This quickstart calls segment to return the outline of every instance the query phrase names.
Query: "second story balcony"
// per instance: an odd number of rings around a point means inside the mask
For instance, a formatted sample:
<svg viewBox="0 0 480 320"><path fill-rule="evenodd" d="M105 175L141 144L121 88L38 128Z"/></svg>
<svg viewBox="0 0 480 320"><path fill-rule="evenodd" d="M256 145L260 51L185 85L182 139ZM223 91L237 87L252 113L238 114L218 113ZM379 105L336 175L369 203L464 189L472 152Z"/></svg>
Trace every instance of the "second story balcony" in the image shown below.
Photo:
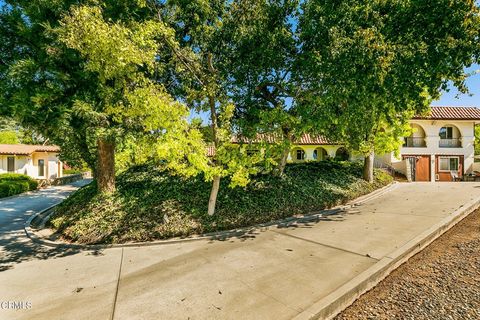
<svg viewBox="0 0 480 320"><path fill-rule="evenodd" d="M459 129L455 126L453 125L446 125L442 127L441 127L439 131L439 147L442 148L460 148L462 147L461 138L461 133Z"/></svg>
<svg viewBox="0 0 480 320"><path fill-rule="evenodd" d="M444 148L458 148L462 147L461 140L458 138L446 138L442 139L442 137L439 141L439 147Z"/></svg>
<svg viewBox="0 0 480 320"><path fill-rule="evenodd" d="M423 137L406 137L405 139L404 137L404 142L403 147L408 147L421 148L425 148L426 146L425 138Z"/></svg>

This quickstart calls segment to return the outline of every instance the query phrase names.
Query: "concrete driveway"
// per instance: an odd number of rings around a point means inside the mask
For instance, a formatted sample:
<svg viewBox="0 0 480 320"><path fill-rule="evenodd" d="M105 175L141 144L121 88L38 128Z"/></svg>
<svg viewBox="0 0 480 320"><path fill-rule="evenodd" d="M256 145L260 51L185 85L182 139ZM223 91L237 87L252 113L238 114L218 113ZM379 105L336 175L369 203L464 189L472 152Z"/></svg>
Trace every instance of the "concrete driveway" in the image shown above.
<svg viewBox="0 0 480 320"><path fill-rule="evenodd" d="M8 265L0 274L0 301L28 301L32 307L19 310L0 309L0 319L273 319L292 319L366 270L375 266L390 254L466 204L480 198L480 183L411 183L396 185L391 191L340 214L325 216L314 221L277 226L221 241L209 240L145 247L114 248L96 251L81 251L70 249L49 249L34 245L25 238L20 229L32 210L27 204L17 207L0 201L1 229L0 243Z"/></svg>

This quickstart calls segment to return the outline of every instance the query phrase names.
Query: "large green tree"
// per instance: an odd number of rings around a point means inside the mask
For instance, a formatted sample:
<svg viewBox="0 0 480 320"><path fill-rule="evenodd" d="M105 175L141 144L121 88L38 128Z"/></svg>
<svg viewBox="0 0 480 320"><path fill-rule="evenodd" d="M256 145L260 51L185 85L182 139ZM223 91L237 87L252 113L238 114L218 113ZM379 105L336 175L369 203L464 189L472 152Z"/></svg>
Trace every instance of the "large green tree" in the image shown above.
<svg viewBox="0 0 480 320"><path fill-rule="evenodd" d="M89 75L93 73L97 82L93 97L91 90L89 95L76 97L72 105L72 111L78 115L95 130L98 155L97 178L101 191L113 191L115 175L115 141L129 131L142 132L163 131L167 134L174 132L179 122L186 121L187 109L182 105L174 101L161 84L153 82L147 75L156 69L156 56L158 49L157 37L172 38L172 31L160 22L149 20L142 22L131 21L122 23L106 22L99 7L74 7L69 15L65 16L60 25L54 32L59 35L59 40L78 52L85 62L83 71Z"/></svg>
<svg viewBox="0 0 480 320"><path fill-rule="evenodd" d="M230 176L230 187L246 185L249 181L249 176L258 172L262 168L258 164L264 160L264 154L260 152L248 153L248 146L233 144L232 140L236 134L232 119L236 110L236 106L229 94L229 82L228 75L221 70L226 61L229 50L225 37L232 26L224 23L235 4L230 1L222 0L201 1L197 0L192 1L172 0L165 4L161 3L155 3L159 19L175 29L176 43L170 42L170 54L175 68L172 82L176 84L171 90L178 98L184 100L193 112L203 112L208 114L210 128L208 136L203 136L203 141L212 141L215 152L207 159L205 151L198 155L198 142L192 143L196 139L182 140L181 148L176 148L174 143L167 144L172 148L161 146L162 156L168 159L167 163L176 171L191 174L202 172L206 180L212 182L212 186L208 206L208 214L214 215L221 178Z"/></svg>
<svg viewBox="0 0 480 320"><path fill-rule="evenodd" d="M303 94L302 85L297 81L296 72L297 57L300 50L295 32L295 23L299 13L298 0L274 0L270 1L256 0L239 0L233 2L222 22L225 31L220 42L226 50L224 62L218 67L228 80L228 93L236 104L235 123L243 136L256 139L258 134L266 134L265 139L274 137L274 141L280 152L276 173L282 174L293 142L306 130L305 125L297 109L297 105Z"/></svg>
<svg viewBox="0 0 480 320"><path fill-rule="evenodd" d="M413 114L427 111L430 101L439 97L440 91L450 79L462 92L466 92L464 68L479 60L479 11L473 0L444 1L400 0L388 1L372 0L364 1L310 0L303 3L299 27L302 49L302 83L309 88L309 96L304 107L311 115L310 119L334 139L345 142L349 146L365 155L364 179L373 181L373 159L376 145L381 145L384 152L395 148L407 121ZM377 143L379 135L382 141Z"/></svg>
<svg viewBox="0 0 480 320"><path fill-rule="evenodd" d="M156 39L173 39L173 31L147 14L149 10L142 1L105 1L102 6L71 6L78 1L47 2L43 1L9 1L0 14L1 39L11 47L0 52L1 61L0 78L2 111L13 115L24 124L36 128L43 134L62 146L63 152L72 163L84 161L91 167L98 181L99 191L110 192L115 189L115 151L117 142L130 132L142 133L160 138L166 135L184 130L188 110L182 105L174 101L160 83L151 80L151 75L159 70L158 47L162 45Z"/></svg>

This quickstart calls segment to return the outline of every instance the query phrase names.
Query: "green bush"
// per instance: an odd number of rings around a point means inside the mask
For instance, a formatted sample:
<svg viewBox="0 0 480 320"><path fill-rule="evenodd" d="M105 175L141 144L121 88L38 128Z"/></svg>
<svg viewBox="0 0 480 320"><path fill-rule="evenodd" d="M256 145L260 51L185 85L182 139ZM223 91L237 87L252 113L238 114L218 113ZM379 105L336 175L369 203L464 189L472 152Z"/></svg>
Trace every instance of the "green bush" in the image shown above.
<svg viewBox="0 0 480 320"><path fill-rule="evenodd" d="M29 186L28 182L24 181L1 181L0 184L0 197L6 197L22 193L28 191L29 191Z"/></svg>
<svg viewBox="0 0 480 320"><path fill-rule="evenodd" d="M68 175L74 174L78 174L83 173L83 170L79 169L65 169L64 171L63 169L63 174Z"/></svg>
<svg viewBox="0 0 480 320"><path fill-rule="evenodd" d="M119 175L117 179L117 191L110 195L97 194L95 182L72 195L57 208L51 221L52 226L67 239L84 243L119 243L129 241L143 241L232 229L259 223L265 223L299 214L307 214L340 204L372 191L391 182L392 178L382 171L375 171L376 182L371 184L361 179L362 171L361 165L349 162L323 161L318 163L291 164L287 165L284 177L278 177L268 174L255 176L246 188L228 188L229 179L222 179L217 204L217 209L214 216L207 215L207 207L211 184L203 181L201 176L185 179L153 166L141 166L132 168Z"/></svg>
<svg viewBox="0 0 480 320"><path fill-rule="evenodd" d="M11 173L6 174L0 174L0 198L10 196L37 189L38 185L37 181L26 175Z"/></svg>

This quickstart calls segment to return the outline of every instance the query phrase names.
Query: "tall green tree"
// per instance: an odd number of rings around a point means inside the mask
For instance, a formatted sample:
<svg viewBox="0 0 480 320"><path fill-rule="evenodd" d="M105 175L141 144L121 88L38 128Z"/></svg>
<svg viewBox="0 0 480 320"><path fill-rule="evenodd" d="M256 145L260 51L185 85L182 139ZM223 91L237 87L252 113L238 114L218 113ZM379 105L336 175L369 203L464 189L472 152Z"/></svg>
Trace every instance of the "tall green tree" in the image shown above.
<svg viewBox="0 0 480 320"><path fill-rule="evenodd" d="M221 69L226 62L228 49L224 38L229 31L224 21L235 4L225 0L193 1L171 0L164 3L155 3L159 19L163 21L176 30L176 41L178 45L171 43L170 48L171 56L175 66L174 81L177 85L173 90L178 98L184 100L193 111L208 113L210 129L208 135L204 136L204 141L211 140L216 153L209 158L205 158L207 152L197 155L191 150L198 150L198 146L190 145L184 141L182 150L177 147L174 151L162 147L164 157L175 154L174 160L170 158L168 162L177 171L184 171L188 174L203 172L205 179L212 182L212 186L208 206L208 214L213 215L220 186L220 182L223 177L230 177L230 187L246 185L249 181L249 175L256 173L260 170L259 164L265 158L261 152L252 154L247 151L248 147L231 143L236 133L232 119L236 110L236 106L229 94L229 80L226 75Z"/></svg>
<svg viewBox="0 0 480 320"><path fill-rule="evenodd" d="M296 71L297 56L299 51L298 40L295 33L295 22L299 15L298 0L274 0L270 1L256 0L239 0L233 2L225 17L222 21L225 32L221 41L226 50L226 58L219 68L228 80L228 93L236 104L235 123L243 136L254 138L259 134L265 134L270 137L274 137L280 153L276 172L282 174L293 142L306 130L297 109L298 100L302 97L303 92L301 84L297 82Z"/></svg>
<svg viewBox="0 0 480 320"><path fill-rule="evenodd" d="M93 170L101 192L112 192L115 188L115 151L117 142L130 132L142 133L162 137L183 130L188 112L186 108L172 99L161 83L151 80L151 74L160 70L157 52L160 45L156 38L173 39L173 31L162 24L149 18L144 1L105 1L101 6L85 1L93 6L71 6L78 1L49 2L35 1L9 1L0 14L1 39L10 45L12 49L0 51L0 59L4 62L0 69L0 79L2 112L12 114L24 124L32 127L61 145L63 152L73 162L85 161Z"/></svg>
<svg viewBox="0 0 480 320"><path fill-rule="evenodd" d="M479 60L479 11L473 0L434 1L408 0L381 1L377 0L343 2L334 0L309 0L302 5L303 12L299 26L302 49L302 81L309 90L309 96L304 106L314 122L333 138L345 142L348 146L365 154L364 179L373 181L373 159L378 136L385 140L385 134L390 132L390 143L381 142L385 152L395 148L407 121L413 114L427 111L430 101L439 97L439 92L451 79L461 92L466 92L464 68ZM386 127L394 129L386 131Z"/></svg>
<svg viewBox="0 0 480 320"><path fill-rule="evenodd" d="M161 84L155 83L146 76L156 68L156 56L158 49L157 37L172 38L173 32L163 24L149 20L138 22L111 23L104 20L100 7L74 7L69 15L65 16L60 25L54 32L59 35L59 40L78 52L85 62L84 73L94 73L98 85L93 95L75 97L71 111L81 116L95 130L98 155L97 179L101 191L113 191L115 187L115 140L129 131L143 132L164 131L166 135L174 132L178 123L186 120L189 111L182 105L174 101Z"/></svg>

